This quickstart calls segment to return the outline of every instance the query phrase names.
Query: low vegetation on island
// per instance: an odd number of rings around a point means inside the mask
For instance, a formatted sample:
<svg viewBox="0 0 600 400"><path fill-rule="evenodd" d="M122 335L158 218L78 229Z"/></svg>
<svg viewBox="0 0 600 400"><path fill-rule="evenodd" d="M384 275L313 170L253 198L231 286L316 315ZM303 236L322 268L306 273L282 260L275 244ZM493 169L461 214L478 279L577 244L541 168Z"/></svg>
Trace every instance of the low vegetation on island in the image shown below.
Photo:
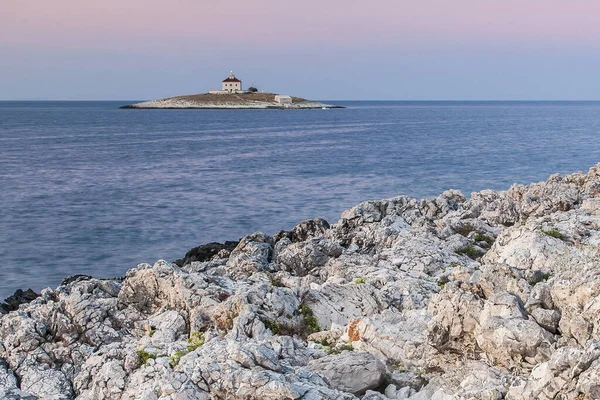
<svg viewBox="0 0 600 400"><path fill-rule="evenodd" d="M320 109L324 107L329 108L341 108L343 107L313 101L298 97L291 96L291 103L279 103L276 98L278 95L274 93L259 92L256 88L252 88L244 93L232 93L216 94L206 93L180 96L127 105L120 108L135 109Z"/></svg>

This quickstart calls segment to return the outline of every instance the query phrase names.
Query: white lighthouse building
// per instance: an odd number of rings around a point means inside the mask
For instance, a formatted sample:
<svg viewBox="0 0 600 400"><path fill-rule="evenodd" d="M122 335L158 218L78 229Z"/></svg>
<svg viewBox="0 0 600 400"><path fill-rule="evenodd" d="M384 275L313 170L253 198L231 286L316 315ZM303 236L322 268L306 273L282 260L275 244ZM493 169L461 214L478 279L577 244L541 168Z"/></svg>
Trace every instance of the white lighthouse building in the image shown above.
<svg viewBox="0 0 600 400"><path fill-rule="evenodd" d="M218 94L239 93L243 93L246 91L242 90L242 81L236 77L232 70L228 77L222 81L222 86L221 90L210 90L209 93L212 94Z"/></svg>
<svg viewBox="0 0 600 400"><path fill-rule="evenodd" d="M225 91L232 93L238 92L242 91L242 82L240 79L236 78L233 72L234 71L231 71L228 77L222 81L222 90Z"/></svg>

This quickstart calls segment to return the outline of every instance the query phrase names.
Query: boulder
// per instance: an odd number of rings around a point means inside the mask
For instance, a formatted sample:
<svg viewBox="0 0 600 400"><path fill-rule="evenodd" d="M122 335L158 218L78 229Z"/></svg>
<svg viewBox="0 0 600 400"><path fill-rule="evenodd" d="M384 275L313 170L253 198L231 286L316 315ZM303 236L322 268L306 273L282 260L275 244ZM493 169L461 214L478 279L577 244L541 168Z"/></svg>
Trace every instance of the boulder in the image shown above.
<svg viewBox="0 0 600 400"><path fill-rule="evenodd" d="M337 355L330 355L310 362L307 368L311 371L325 378L330 387L340 391L359 395L364 393L368 390L377 388L382 384L386 373L385 365L375 357L368 353L346 351Z"/></svg>
<svg viewBox="0 0 600 400"><path fill-rule="evenodd" d="M11 311L18 310L19 305L28 303L40 296L31 289L24 291L18 288L14 294L4 300L4 302L0 304L0 315L5 314Z"/></svg>
<svg viewBox="0 0 600 400"><path fill-rule="evenodd" d="M235 248L232 250L227 263L227 269L230 274L235 277L246 277L251 275L256 272L268 270L269 263L271 259L273 251L273 239L265 234L257 231L256 233L243 237Z"/></svg>
<svg viewBox="0 0 600 400"><path fill-rule="evenodd" d="M201 245L190 250L185 254L184 258L176 260L174 263L180 267L187 265L193 262L202 262L207 261L216 256L228 256L236 247L239 243L239 241L226 241L223 243L213 242Z"/></svg>

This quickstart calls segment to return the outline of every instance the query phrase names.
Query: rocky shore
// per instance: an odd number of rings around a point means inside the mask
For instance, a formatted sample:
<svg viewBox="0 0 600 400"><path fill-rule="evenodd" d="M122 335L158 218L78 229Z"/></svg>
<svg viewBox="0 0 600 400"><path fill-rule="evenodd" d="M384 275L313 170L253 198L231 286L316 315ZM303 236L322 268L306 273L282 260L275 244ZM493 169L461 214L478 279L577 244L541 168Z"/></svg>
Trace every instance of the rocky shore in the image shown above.
<svg viewBox="0 0 600 400"><path fill-rule="evenodd" d="M254 233L234 242L197 247L176 263L159 261L153 265L141 264L122 279L97 279L83 275L69 280L54 290L44 289L39 297L20 295L23 304L6 308L0 322L0 399L306 399L420 399L600 399L600 163L587 172L565 176L553 175L545 182L513 186L507 191L482 190L468 198L458 191L448 190L436 198L420 200L404 197L362 203L349 210L332 226L322 219L304 221L291 230L274 234Z"/></svg>
<svg viewBox="0 0 600 400"><path fill-rule="evenodd" d="M288 104L282 104L277 102L275 98L276 94L272 93L264 93L219 94L207 94L209 93L174 97L138 103L119 107L125 109L320 109L324 107L329 108L345 108L341 106L326 104L297 97L292 97L292 103Z"/></svg>

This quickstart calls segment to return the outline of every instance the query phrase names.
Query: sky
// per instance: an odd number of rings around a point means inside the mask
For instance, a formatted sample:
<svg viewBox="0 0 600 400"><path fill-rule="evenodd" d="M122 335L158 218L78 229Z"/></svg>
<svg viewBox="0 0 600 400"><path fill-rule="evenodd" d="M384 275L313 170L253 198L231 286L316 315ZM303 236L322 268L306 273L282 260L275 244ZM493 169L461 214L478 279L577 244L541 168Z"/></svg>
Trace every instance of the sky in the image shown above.
<svg viewBox="0 0 600 400"><path fill-rule="evenodd" d="M0 100L139 100L202 92L220 87L220 83L232 69L246 87L253 85L262 90L324 100L600 100L600 0L228 0L0 0Z"/></svg>

